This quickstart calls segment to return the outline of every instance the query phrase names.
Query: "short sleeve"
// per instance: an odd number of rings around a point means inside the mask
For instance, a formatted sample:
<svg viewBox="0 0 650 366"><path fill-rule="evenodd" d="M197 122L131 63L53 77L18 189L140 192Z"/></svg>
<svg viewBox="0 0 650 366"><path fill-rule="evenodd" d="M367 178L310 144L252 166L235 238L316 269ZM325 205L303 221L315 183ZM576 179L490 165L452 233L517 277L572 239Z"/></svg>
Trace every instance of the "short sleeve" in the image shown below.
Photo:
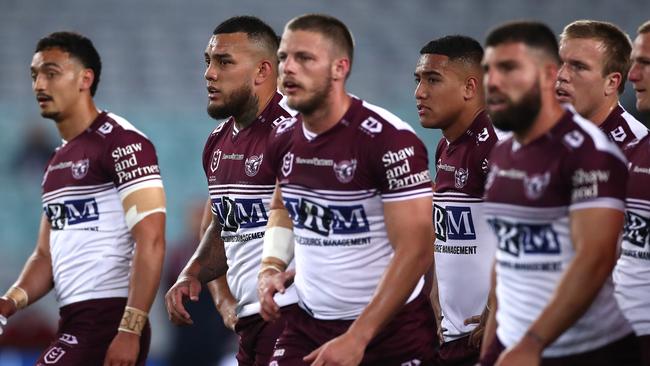
<svg viewBox="0 0 650 366"><path fill-rule="evenodd" d="M377 141L376 151L380 155L373 160L374 166L379 184L379 188L384 202L406 200L415 198L432 196L432 185L428 165L427 150L419 138L412 132L408 130L395 130L392 134L383 136L382 140Z"/></svg>
<svg viewBox="0 0 650 366"><path fill-rule="evenodd" d="M605 150L589 149L585 147L570 153L566 170L570 177L570 210L589 208L613 208L623 211L628 175L627 164L622 154L615 154L610 151Z"/></svg>
<svg viewBox="0 0 650 366"><path fill-rule="evenodd" d="M125 132L115 136L109 145L108 153L104 158L104 162L121 198L122 199L132 192L139 189L149 187L162 187L162 182L160 174L160 170L154 146L145 136L133 131L125 131Z"/></svg>

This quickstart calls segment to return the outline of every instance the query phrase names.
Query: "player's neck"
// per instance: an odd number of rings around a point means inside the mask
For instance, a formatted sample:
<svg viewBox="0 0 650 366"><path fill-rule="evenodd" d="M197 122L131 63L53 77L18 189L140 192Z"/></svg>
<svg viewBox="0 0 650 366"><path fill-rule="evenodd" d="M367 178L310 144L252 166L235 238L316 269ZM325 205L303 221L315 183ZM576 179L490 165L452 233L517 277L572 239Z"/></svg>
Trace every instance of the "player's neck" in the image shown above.
<svg viewBox="0 0 650 366"><path fill-rule="evenodd" d="M276 89L275 83L272 87L260 88L259 92L257 92L251 101L253 105L248 108L243 108L244 112L238 116L233 116L234 118L235 124L238 130L242 130L252 124L261 114L266 108L274 96L277 89Z"/></svg>
<svg viewBox="0 0 650 366"><path fill-rule="evenodd" d="M320 134L335 126L342 118L349 108L351 104L351 97L346 93L344 89L338 91L334 89L327 99L326 98L321 106L311 113L308 114L302 113L303 122L308 131L316 134Z"/></svg>
<svg viewBox="0 0 650 366"><path fill-rule="evenodd" d="M594 123L598 126L602 125L608 117L614 108L618 105L619 101L618 97L611 98L607 98L605 103L599 103L598 108L592 113L588 116L583 116L588 119Z"/></svg>
<svg viewBox="0 0 650 366"><path fill-rule="evenodd" d="M68 115L64 115L61 119L56 121L57 128L62 139L69 141L85 131L97 117L99 113L92 99L88 97L88 100L81 100L78 105L74 106L73 110Z"/></svg>
<svg viewBox="0 0 650 366"><path fill-rule="evenodd" d="M518 132L513 133L514 138L522 145L526 145L551 130L560 120L565 111L553 95L553 99L542 101L540 111L529 129L525 131L517 133Z"/></svg>
<svg viewBox="0 0 650 366"><path fill-rule="evenodd" d="M478 104L464 109L460 112L458 117L452 122L448 128L442 129L442 133L446 140L450 142L454 141L463 135L471 126L479 114L484 110L484 106L482 104Z"/></svg>

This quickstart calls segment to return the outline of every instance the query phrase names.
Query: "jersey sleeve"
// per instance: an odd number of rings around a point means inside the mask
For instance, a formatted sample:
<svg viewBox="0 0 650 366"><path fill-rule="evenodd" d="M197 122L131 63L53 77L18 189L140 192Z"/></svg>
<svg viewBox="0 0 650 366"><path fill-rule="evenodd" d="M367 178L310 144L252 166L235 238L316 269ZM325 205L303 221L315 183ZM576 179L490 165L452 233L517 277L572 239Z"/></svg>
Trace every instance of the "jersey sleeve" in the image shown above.
<svg viewBox="0 0 650 366"><path fill-rule="evenodd" d="M104 162L109 174L115 185L122 200L132 192L142 188L153 187L163 187L156 152L154 146L145 136L133 131L125 131L125 132L115 136L109 145L108 152L104 158Z"/></svg>
<svg viewBox="0 0 650 366"><path fill-rule="evenodd" d="M414 133L408 130L398 130L380 140L374 148L377 155L372 160L376 177L379 183L379 188L384 202L407 200L415 198L432 196L432 183L428 166L428 160L426 147Z"/></svg>
<svg viewBox="0 0 650 366"><path fill-rule="evenodd" d="M598 149L581 148L570 154L565 172L570 176L570 210L589 208L611 208L624 211L625 194L628 176L627 163L623 155L612 143L611 148L606 150Z"/></svg>

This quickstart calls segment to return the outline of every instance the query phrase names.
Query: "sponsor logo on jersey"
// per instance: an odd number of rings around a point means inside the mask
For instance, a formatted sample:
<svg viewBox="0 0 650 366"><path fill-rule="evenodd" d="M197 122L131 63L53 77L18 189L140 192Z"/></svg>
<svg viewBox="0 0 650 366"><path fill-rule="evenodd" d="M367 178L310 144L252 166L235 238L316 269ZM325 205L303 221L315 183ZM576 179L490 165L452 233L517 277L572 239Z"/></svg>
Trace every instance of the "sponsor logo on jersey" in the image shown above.
<svg viewBox="0 0 650 366"><path fill-rule="evenodd" d="M287 152L283 157L281 170L282 174L286 177L291 173L293 167L294 155L293 153Z"/></svg>
<svg viewBox="0 0 650 366"><path fill-rule="evenodd" d="M561 247L556 233L551 224L530 224L514 223L504 220L496 218L486 220L498 238L498 249L513 256L518 256L522 253L531 254L560 254Z"/></svg>
<svg viewBox="0 0 650 366"><path fill-rule="evenodd" d="M623 127L624 126L618 126L618 127L610 132L610 135L614 141L619 142L623 142L627 137L627 135Z"/></svg>
<svg viewBox="0 0 650 366"><path fill-rule="evenodd" d="M455 172L456 168L454 166L446 164L442 164L440 158L437 165L437 170L442 170L448 172Z"/></svg>
<svg viewBox="0 0 650 366"><path fill-rule="evenodd" d="M99 127L98 131L103 134L106 135L112 132L113 128L113 126L110 122L106 122L101 126Z"/></svg>
<svg viewBox="0 0 650 366"><path fill-rule="evenodd" d="M111 157L113 158L114 162L116 162L125 156L134 154L143 150L142 143L133 143L122 147L118 147L114 149L111 153Z"/></svg>
<svg viewBox="0 0 650 366"><path fill-rule="evenodd" d="M592 170L586 171L582 169L577 169L572 176L572 182L573 188L571 198L573 203L579 201L596 197L598 196L598 191L599 183L605 183L609 181L610 173L609 171L601 170Z"/></svg>
<svg viewBox="0 0 650 366"><path fill-rule="evenodd" d="M549 171L543 174L536 174L529 177L525 176L523 180L524 188L526 197L531 200L536 200L540 198L544 192L550 181L551 176Z"/></svg>
<svg viewBox="0 0 650 366"><path fill-rule="evenodd" d="M462 188L468 183L469 170L467 169L460 168L456 170L454 175L455 179L455 186L458 190Z"/></svg>
<svg viewBox="0 0 650 366"><path fill-rule="evenodd" d="M345 160L338 163L334 163L333 168L336 177L339 182L344 183L348 183L352 181L357 165L357 159L352 159L350 160Z"/></svg>
<svg viewBox="0 0 650 366"><path fill-rule="evenodd" d="M382 157L382 162L384 167L387 167L396 163L406 160L410 157L415 156L415 150L414 146L410 146L401 149L397 151L387 151Z"/></svg>
<svg viewBox="0 0 650 366"><path fill-rule="evenodd" d="M635 166L630 170L634 173L650 174L650 167L643 167Z"/></svg>
<svg viewBox="0 0 650 366"><path fill-rule="evenodd" d="M244 165L245 165L245 174L250 177L251 177L255 176L258 172L260 167L263 160L263 154L259 154L261 155L253 155L247 158Z"/></svg>
<svg viewBox="0 0 650 366"><path fill-rule="evenodd" d="M219 148L218 150L214 151L213 152L210 164L210 171L214 173L218 168L221 158L222 152Z"/></svg>
<svg viewBox="0 0 650 366"><path fill-rule="evenodd" d="M434 204L434 217L433 222L437 239L445 242L448 240L476 240L476 232L470 207L460 206L448 206L444 207Z"/></svg>
<svg viewBox="0 0 650 366"><path fill-rule="evenodd" d="M650 236L650 219L630 211L626 211L625 216L625 223L623 239L632 244L641 248L644 248L648 244Z"/></svg>
<svg viewBox="0 0 650 366"><path fill-rule="evenodd" d="M74 225L86 222L99 220L99 213L97 204L94 198L84 199L64 201L62 204L48 204L45 208L45 213L50 223L53 230L61 230L69 225Z"/></svg>
<svg viewBox="0 0 650 366"><path fill-rule="evenodd" d="M89 159L83 159L73 163L71 167L72 175L74 178L78 180L83 178L87 175L89 168Z"/></svg>
<svg viewBox="0 0 650 366"><path fill-rule="evenodd" d="M48 364L55 364L63 357L66 352L67 351L64 351L62 347L53 347L48 350L48 351L44 356L43 358L45 363Z"/></svg>
<svg viewBox="0 0 650 366"><path fill-rule="evenodd" d="M383 128L383 124L374 118L375 117L370 116L360 124L360 129L364 132L371 136L373 136L381 132Z"/></svg>
<svg viewBox="0 0 650 366"><path fill-rule="evenodd" d="M363 205L350 205L346 206L338 205L330 205L324 206L303 198L299 199L285 199L285 204L294 223L295 227L306 229L324 236L329 236L330 234L356 234L370 231L369 223Z"/></svg>
<svg viewBox="0 0 650 366"><path fill-rule="evenodd" d="M60 341L70 345L74 345L78 344L78 340L77 340L76 336L70 334L64 333L63 332L59 339Z"/></svg>
<svg viewBox="0 0 650 366"><path fill-rule="evenodd" d="M219 200L213 200L213 206L219 217L223 230L233 232L237 231L241 228L252 228L265 226L268 220L267 211L261 198L247 199L237 198L233 199L224 196Z"/></svg>

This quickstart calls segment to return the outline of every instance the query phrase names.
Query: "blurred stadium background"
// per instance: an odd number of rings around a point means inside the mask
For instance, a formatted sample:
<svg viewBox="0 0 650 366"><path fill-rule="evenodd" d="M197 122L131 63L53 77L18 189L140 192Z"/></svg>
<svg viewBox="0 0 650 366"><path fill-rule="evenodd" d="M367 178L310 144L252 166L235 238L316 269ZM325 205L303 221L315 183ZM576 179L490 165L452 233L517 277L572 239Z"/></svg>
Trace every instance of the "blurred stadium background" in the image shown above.
<svg viewBox="0 0 650 366"><path fill-rule="evenodd" d="M40 188L43 155L60 142L53 123L40 117L31 88L29 66L37 39L51 32L61 30L76 30L91 38L102 56L103 71L96 99L98 106L126 117L152 139L157 148L168 198L168 253L175 253L176 262L184 263L192 250L179 250L182 242L194 244L195 231L188 223L188 212L208 196L199 158L205 139L216 123L205 114L206 100L203 51L214 27L229 16L247 14L259 16L281 33L284 23L294 16L308 12L323 12L339 17L349 26L356 39L356 52L352 75L348 83L350 92L390 110L413 125L432 154L440 133L419 128L413 96L413 71L421 46L433 38L456 33L472 36L482 41L488 29L504 21L516 19L533 19L546 22L559 34L565 24L573 20L588 18L614 22L634 37L637 26L650 18L650 3L646 0L574 0L523 1L519 0L479 1L388 0L322 1L275 0L271 1L237 0L139 0L88 1L84 0L0 0L0 200L5 208L0 210L0 292L12 284L34 246L40 213ZM59 309L50 294L21 317L12 320L20 330L20 337L0 336L0 366L28 365L43 348L42 338L55 329ZM149 365L190 364L172 361L170 355L176 344L175 331L166 318L161 297L170 285L163 281L152 315L154 334ZM209 353L233 339L214 335L202 352ZM628 88L622 102L635 115L633 95ZM198 328L194 333L200 338L207 338Z"/></svg>

